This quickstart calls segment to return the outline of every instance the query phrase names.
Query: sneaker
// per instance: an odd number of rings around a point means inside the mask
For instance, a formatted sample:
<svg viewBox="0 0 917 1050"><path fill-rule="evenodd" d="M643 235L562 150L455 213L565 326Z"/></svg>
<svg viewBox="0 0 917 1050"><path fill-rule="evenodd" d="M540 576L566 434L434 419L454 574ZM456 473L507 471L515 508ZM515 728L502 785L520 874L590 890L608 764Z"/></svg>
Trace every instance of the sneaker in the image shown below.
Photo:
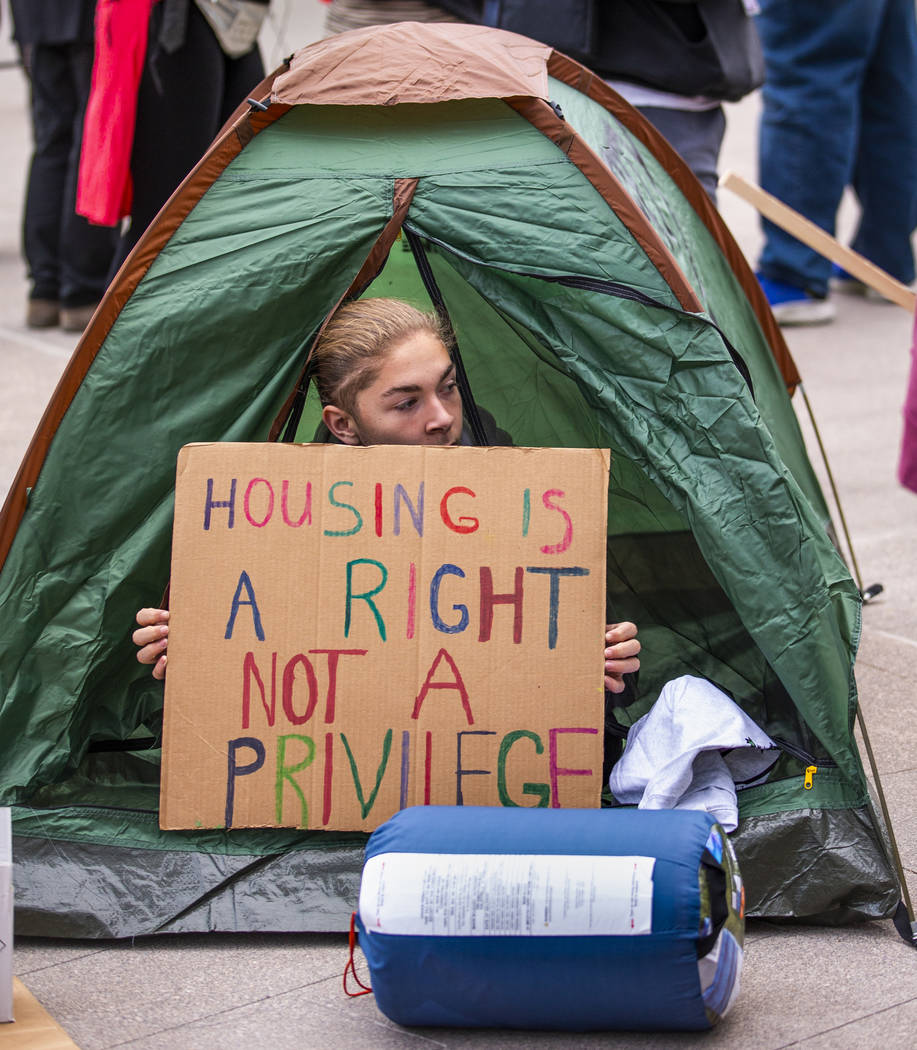
<svg viewBox="0 0 917 1050"><path fill-rule="evenodd" d="M843 294L861 296L873 301L882 302L888 301L876 289L854 277L837 264L833 264L830 284L831 290Z"/></svg>
<svg viewBox="0 0 917 1050"><path fill-rule="evenodd" d="M39 298L28 299L26 319L26 326L30 328L48 328L58 326L60 312L59 303L55 300Z"/></svg>
<svg viewBox="0 0 917 1050"><path fill-rule="evenodd" d="M819 298L794 285L772 280L758 274L758 280L771 307L775 320L781 325L811 325L828 323L834 320L836 313L835 305L826 297Z"/></svg>
<svg viewBox="0 0 917 1050"><path fill-rule="evenodd" d="M67 332L82 332L88 324L96 310L98 303L93 303L88 305L61 308L60 315L60 324L62 329Z"/></svg>

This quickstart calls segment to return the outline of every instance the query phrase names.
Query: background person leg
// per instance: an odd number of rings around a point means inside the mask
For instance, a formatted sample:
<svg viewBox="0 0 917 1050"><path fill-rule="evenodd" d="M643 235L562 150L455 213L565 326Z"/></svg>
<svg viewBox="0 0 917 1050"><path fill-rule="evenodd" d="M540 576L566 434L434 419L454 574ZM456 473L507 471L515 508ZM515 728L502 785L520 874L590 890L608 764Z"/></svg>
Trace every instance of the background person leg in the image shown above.
<svg viewBox="0 0 917 1050"><path fill-rule="evenodd" d="M55 326L59 319L60 275L60 221L75 108L68 90L66 45L33 44L29 51L33 152L29 170L23 219L23 248L31 284L26 322L29 327Z"/></svg>
<svg viewBox="0 0 917 1050"><path fill-rule="evenodd" d="M838 0L829 6L812 0L764 0L757 22L765 57L767 75L762 92L763 109L760 128L759 180L763 188L833 236L837 212L845 187L852 182L860 125L861 85L881 28L885 3L874 0ZM820 323L834 319L835 309L827 298L832 263L768 221L762 222L766 242L759 261L759 278L776 318L782 324Z"/></svg>
<svg viewBox="0 0 917 1050"><path fill-rule="evenodd" d="M884 17L861 89L860 131L852 182L862 210L857 233L851 247L907 285L915 279L915 268L911 236L917 224L917 19L913 0L888 0Z"/></svg>
<svg viewBox="0 0 917 1050"><path fill-rule="evenodd" d="M117 231L113 228L92 225L75 211L77 185L84 116L91 83L93 59L93 46L86 43L67 44L67 76L70 94L79 101L71 116L70 142L60 207L60 245L59 254L61 325L66 331L83 331L107 286L107 277L117 240Z"/></svg>

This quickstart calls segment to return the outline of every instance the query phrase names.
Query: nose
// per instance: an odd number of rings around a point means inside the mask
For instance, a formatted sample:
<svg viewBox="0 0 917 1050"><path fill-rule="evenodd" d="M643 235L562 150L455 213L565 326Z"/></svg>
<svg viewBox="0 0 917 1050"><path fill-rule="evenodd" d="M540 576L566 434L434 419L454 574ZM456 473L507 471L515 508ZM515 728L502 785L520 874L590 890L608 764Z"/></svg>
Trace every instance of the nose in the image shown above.
<svg viewBox="0 0 917 1050"><path fill-rule="evenodd" d="M454 421L454 414L443 402L439 397L433 397L430 409L430 413L426 425L426 432L431 433L449 429Z"/></svg>

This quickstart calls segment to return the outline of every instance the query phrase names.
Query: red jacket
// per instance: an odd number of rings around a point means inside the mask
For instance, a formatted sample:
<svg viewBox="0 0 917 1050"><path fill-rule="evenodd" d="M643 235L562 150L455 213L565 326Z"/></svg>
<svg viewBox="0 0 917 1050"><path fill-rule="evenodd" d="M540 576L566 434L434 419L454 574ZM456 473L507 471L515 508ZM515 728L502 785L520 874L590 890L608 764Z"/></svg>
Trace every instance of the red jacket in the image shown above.
<svg viewBox="0 0 917 1050"><path fill-rule="evenodd" d="M131 212L132 194L130 159L134 134L138 90L146 54L148 27L152 5L159 0L97 0L95 27L95 51L91 90L86 112L80 161L76 211L94 224L113 226Z"/></svg>

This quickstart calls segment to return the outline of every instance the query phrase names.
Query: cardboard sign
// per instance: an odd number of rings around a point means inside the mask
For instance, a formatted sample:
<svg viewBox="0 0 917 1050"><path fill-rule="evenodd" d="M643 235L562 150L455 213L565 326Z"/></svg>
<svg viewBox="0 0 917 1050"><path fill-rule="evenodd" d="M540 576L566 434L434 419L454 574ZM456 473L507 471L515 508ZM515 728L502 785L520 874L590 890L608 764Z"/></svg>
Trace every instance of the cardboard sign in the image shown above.
<svg viewBox="0 0 917 1050"><path fill-rule="evenodd" d="M599 805L602 781L604 573L609 454L604 450L245 444L188 445L179 454L173 544L169 661L166 682L161 815L162 828L287 827L372 830L404 806L420 804L591 807Z"/></svg>

